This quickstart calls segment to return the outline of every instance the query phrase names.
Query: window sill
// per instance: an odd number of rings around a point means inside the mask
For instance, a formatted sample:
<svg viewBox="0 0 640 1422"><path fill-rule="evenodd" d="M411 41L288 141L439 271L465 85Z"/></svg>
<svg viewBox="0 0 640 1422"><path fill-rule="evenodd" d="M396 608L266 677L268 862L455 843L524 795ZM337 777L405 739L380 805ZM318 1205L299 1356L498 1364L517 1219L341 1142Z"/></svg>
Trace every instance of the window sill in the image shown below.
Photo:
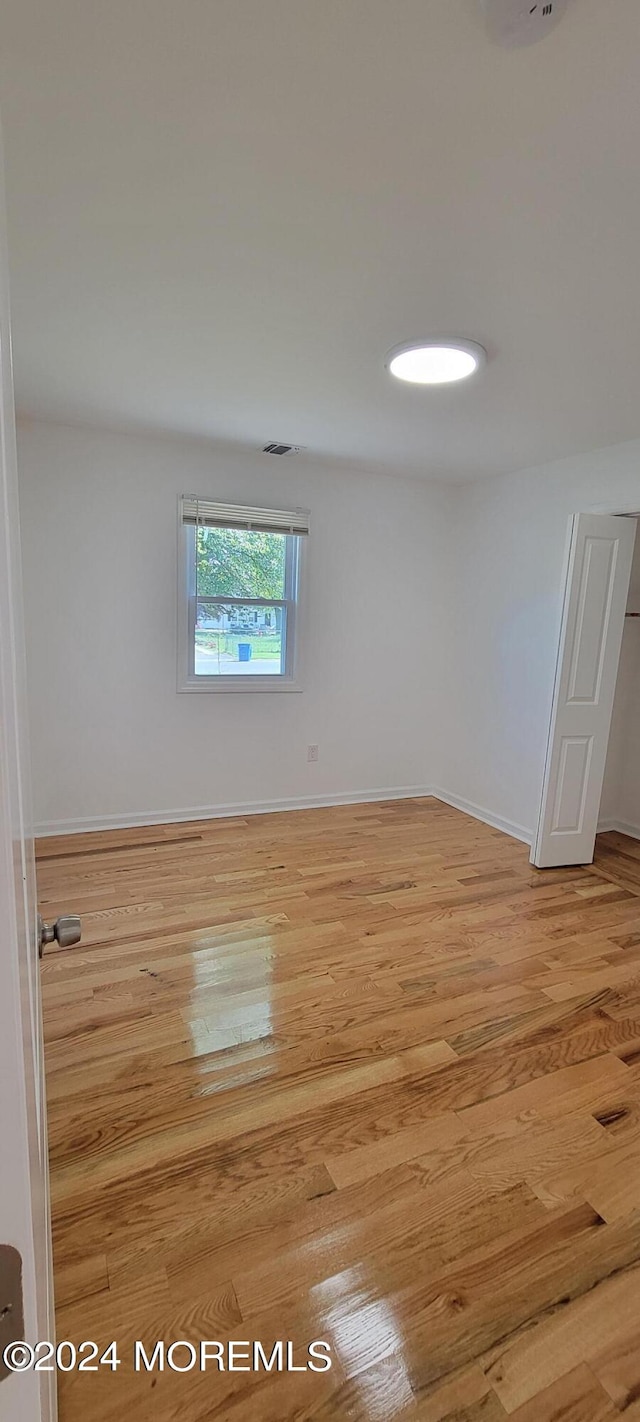
<svg viewBox="0 0 640 1422"><path fill-rule="evenodd" d="M209 677L203 676L191 678L178 684L177 693L216 694L289 693L301 693L303 689L299 682L286 677L250 676L237 676Z"/></svg>

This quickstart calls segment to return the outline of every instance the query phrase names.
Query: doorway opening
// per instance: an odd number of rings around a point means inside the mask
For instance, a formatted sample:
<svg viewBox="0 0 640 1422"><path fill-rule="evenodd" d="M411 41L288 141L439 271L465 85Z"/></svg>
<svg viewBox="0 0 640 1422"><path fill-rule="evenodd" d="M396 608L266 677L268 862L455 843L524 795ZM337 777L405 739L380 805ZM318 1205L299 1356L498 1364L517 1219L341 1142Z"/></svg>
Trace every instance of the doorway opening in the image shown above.
<svg viewBox="0 0 640 1422"><path fill-rule="evenodd" d="M621 834L640 841L640 742L637 734L640 723L640 538L636 538L615 691L597 832Z"/></svg>

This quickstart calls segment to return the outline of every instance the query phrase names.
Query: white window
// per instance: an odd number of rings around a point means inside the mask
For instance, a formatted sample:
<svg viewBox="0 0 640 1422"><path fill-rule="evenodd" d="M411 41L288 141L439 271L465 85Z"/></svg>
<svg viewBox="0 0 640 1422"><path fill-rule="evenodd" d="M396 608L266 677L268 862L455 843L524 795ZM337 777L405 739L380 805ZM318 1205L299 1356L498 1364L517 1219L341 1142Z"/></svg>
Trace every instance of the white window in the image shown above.
<svg viewBox="0 0 640 1422"><path fill-rule="evenodd" d="M244 691L299 690L299 603L303 543L309 530L308 515L302 511L269 510L227 505L187 496L180 500L179 647L178 689L185 691Z"/></svg>

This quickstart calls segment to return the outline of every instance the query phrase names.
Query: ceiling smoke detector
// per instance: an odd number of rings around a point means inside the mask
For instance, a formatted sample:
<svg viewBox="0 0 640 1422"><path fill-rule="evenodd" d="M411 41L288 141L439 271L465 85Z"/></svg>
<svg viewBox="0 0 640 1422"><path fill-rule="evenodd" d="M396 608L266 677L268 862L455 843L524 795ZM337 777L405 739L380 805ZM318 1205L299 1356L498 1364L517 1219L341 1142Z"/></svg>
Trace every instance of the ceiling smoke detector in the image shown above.
<svg viewBox="0 0 640 1422"><path fill-rule="evenodd" d="M552 30L562 17L567 7L569 0L517 0L482 0L488 30L491 37L503 46L513 48L534 44Z"/></svg>
<svg viewBox="0 0 640 1422"><path fill-rule="evenodd" d="M270 442L264 446L262 452L269 454L280 456L287 456L299 453L305 448L302 446L282 443L280 442Z"/></svg>

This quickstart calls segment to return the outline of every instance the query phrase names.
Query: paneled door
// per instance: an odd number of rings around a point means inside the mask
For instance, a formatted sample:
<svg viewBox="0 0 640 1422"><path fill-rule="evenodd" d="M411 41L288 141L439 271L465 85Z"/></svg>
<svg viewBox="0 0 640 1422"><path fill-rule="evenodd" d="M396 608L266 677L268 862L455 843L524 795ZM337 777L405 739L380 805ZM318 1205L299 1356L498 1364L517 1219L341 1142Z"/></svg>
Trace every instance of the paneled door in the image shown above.
<svg viewBox="0 0 640 1422"><path fill-rule="evenodd" d="M636 530L635 518L594 514L574 515L538 828L530 859L538 868L591 862L593 856Z"/></svg>

